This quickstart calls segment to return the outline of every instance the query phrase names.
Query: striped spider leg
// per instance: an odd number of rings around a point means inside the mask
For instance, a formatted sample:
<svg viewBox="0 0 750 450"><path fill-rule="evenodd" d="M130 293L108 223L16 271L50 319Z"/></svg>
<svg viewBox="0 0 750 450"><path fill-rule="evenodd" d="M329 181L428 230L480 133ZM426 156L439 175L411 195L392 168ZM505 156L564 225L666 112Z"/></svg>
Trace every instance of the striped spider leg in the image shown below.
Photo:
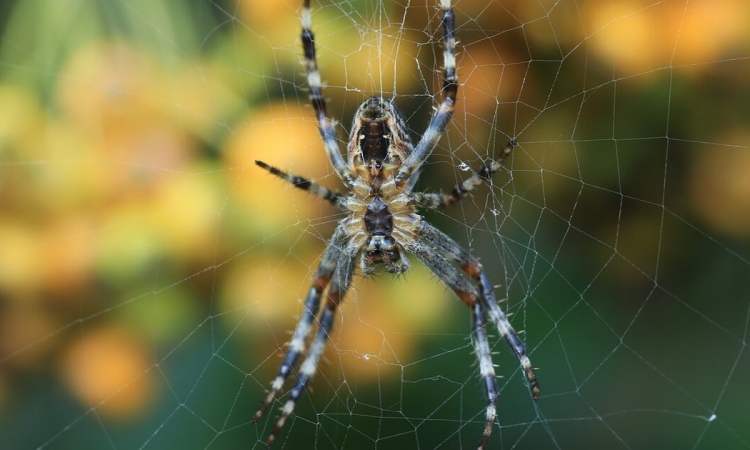
<svg viewBox="0 0 750 450"><path fill-rule="evenodd" d="M297 187L331 203L344 213L325 251L304 304L304 308L277 374L253 419L256 423L274 401L291 375L296 379L281 410L281 414L266 441L268 447L272 444L314 376L330 335L336 310L349 289L357 262L362 275L371 275L379 268L395 275L409 270L408 252L413 254L424 264L471 309L472 339L487 400L485 428L478 449L486 448L495 419L498 392L487 333L487 321L493 323L519 360L535 399L539 398L539 385L523 344L496 301L491 283L478 261L448 236L429 224L417 212L418 208L443 208L457 202L500 169L515 145L513 140L492 160L446 194L413 192L421 168L434 149L452 117L458 89L455 52L455 17L450 0L439 0L443 33L443 99L418 143L413 146L403 117L392 99L376 96L366 99L357 110L351 127L346 159L341 155L333 120L328 116L315 54L315 39L311 29L310 0L303 0L301 38L310 96L327 156L346 189L344 193L333 191L302 177L293 175L260 161L255 161L259 166Z"/></svg>
<svg viewBox="0 0 750 450"><path fill-rule="evenodd" d="M478 448L484 449L489 439L496 415L496 408L498 393L495 374L486 329L487 317L493 323L519 360L528 380L534 400L539 398L539 384L523 343L496 301L493 288L480 263L468 252L447 235L425 221L422 221L418 238L404 247L416 256L469 306L472 312L472 341L479 364L480 376L483 381L487 400L485 429ZM468 280L467 276L476 283L476 287Z"/></svg>
<svg viewBox="0 0 750 450"><path fill-rule="evenodd" d="M494 175L503 165L505 160L512 151L516 144L515 140L511 140L503 149L499 157L491 160L467 179L453 187L449 193L414 193L415 197L422 206L430 209L443 208L447 207L463 199L465 195L469 193L484 181L490 181Z"/></svg>
<svg viewBox="0 0 750 450"><path fill-rule="evenodd" d="M306 346L317 319L318 330L311 344L306 357L299 368L295 385L290 392L289 398L284 405L280 416L274 428L267 439L266 444L270 447L287 419L292 413L297 402L302 396L315 373L332 328L334 316L337 308L349 288L353 273L353 264L356 249L347 248L345 228L345 222L337 227L318 268L313 278L313 282L305 302L304 311L296 327L288 349L277 374L265 399L252 419L256 422L270 405L288 377L294 372L301 356L305 351ZM328 287L326 299L322 312L320 310L321 298Z"/></svg>

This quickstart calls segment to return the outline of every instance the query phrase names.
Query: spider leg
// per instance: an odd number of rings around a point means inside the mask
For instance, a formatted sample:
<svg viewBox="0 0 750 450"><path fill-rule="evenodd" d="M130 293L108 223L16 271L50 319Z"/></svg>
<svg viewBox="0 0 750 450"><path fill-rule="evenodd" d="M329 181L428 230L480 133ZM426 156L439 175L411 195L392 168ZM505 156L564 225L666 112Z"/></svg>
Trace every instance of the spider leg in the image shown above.
<svg viewBox="0 0 750 450"><path fill-rule="evenodd" d="M481 295L476 289L457 268L435 252L430 246L420 241L416 241L411 245L405 247L416 256L429 268L471 308L472 314L472 342L479 365L480 373L484 386L487 403L485 428L478 447L480 450L484 449L489 439L496 416L496 406L499 395L496 382L496 378L486 327L487 316L485 311L486 305L481 299Z"/></svg>
<svg viewBox="0 0 750 450"><path fill-rule="evenodd" d="M322 93L323 87L317 64L314 35L311 29L312 25L312 17L310 6L310 0L304 0L301 16L301 23L302 27L301 38L304 56L304 64L306 69L307 81L310 91L309 98L319 123L319 128L327 154L338 176L349 186L353 185L355 176L348 167L340 152L333 120L328 117L326 101Z"/></svg>
<svg viewBox="0 0 750 450"><path fill-rule="evenodd" d="M452 117L455 106L458 88L458 79L456 73L456 58L455 17L450 0L440 0L440 7L443 11L442 24L444 32L443 41L443 92L444 98L437 111L433 116L425 132L413 151L405 160L397 173L395 181L397 186L401 187L411 178L416 175L418 169L431 154L445 130Z"/></svg>
<svg viewBox="0 0 750 450"><path fill-rule="evenodd" d="M337 264L326 299L326 304L320 316L318 331L311 345L307 356L300 366L298 377L294 386L290 391L289 398L282 408L280 416L274 428L267 439L266 443L269 448L291 414L292 414L297 403L306 391L307 386L316 373L319 361L322 356L331 331L336 310L343 299L351 283L354 266L354 257L351 251L339 251Z"/></svg>
<svg viewBox="0 0 750 450"><path fill-rule="evenodd" d="M482 181L490 181L495 173L503 166L505 160L517 144L513 139L503 149L500 156L490 161L464 181L454 186L449 194L437 193L418 193L414 194L415 200L421 205L430 209L435 209L441 207L447 207L461 200L470 192L480 185Z"/></svg>
<svg viewBox="0 0 750 450"><path fill-rule="evenodd" d="M477 302L472 308L472 341L477 359L478 359L480 368L480 375L483 381L488 404L486 408L486 423L484 432L478 448L481 449L485 448L490 436L496 415L496 405L499 394L497 388L496 379L486 327L486 317L483 302Z"/></svg>
<svg viewBox="0 0 750 450"><path fill-rule="evenodd" d="M527 355L525 346L498 304L495 298L492 285L483 269L481 264L469 253L444 233L423 220L420 236L425 243L436 250L440 254L444 255L460 266L464 273L476 281L480 289L480 300L488 310L487 315L497 328L518 359L530 385L533 398L537 400L540 394L538 381L530 361Z"/></svg>
<svg viewBox="0 0 750 450"><path fill-rule="evenodd" d="M305 351L306 343L312 331L315 318L319 311L322 293L330 283L335 272L344 246L345 236L344 228L341 224L336 230L317 270L313 278L313 282L305 302L305 309L296 327L288 349L281 364L277 375L272 384L266 397L253 417L253 421L257 422L273 401L276 395L282 388L286 380L295 369L300 356Z"/></svg>
<svg viewBox="0 0 750 450"><path fill-rule="evenodd" d="M498 393L486 332L486 317L492 321L518 358L530 384L532 395L535 400L539 398L539 384L526 352L525 346L500 308L495 299L491 284L478 261L448 236L425 221L421 221L419 232L419 237L412 242L406 243L405 248L416 256L472 309L473 346L480 365L480 375L483 379L487 401L485 430L478 449L484 449L488 441L495 418ZM470 277L478 284L479 292L469 281L466 276ZM452 263L458 264L461 270L455 267Z"/></svg>
<svg viewBox="0 0 750 450"><path fill-rule="evenodd" d="M345 209L343 196L337 192L330 190L318 184L303 177L289 174L275 167L269 165L261 161L256 160L255 163L272 174L285 180L300 189L308 192L330 203L334 206Z"/></svg>

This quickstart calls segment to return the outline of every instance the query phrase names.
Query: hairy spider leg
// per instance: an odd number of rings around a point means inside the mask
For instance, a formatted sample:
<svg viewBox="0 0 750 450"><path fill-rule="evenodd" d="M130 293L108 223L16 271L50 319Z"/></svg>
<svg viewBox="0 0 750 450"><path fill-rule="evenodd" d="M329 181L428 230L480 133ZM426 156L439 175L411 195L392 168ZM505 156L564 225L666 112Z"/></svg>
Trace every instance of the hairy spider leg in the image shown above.
<svg viewBox="0 0 750 450"><path fill-rule="evenodd" d="M485 314L495 325L518 359L530 385L532 396L536 401L539 397L539 384L523 343L496 301L491 283L477 260L448 236L425 221L420 224L420 239L406 248L421 260L476 313L482 313L481 325L484 326ZM474 317L473 326L475 351L480 364L480 375L483 379L488 403L486 411L487 423L479 449L483 449L487 442L495 419L498 393L495 378L495 374L490 354L484 351L484 344L481 340L486 340L486 333L477 333L478 319ZM463 274L469 276L478 283L479 292L468 281ZM463 273L450 264L444 257L459 265Z"/></svg>
<svg viewBox="0 0 750 450"><path fill-rule="evenodd" d="M304 312L299 320L277 375L273 381L266 397L253 417L253 421L257 422L273 401L278 392L282 389L285 382L294 371L300 356L305 352L306 344L314 326L315 317L319 314L322 293L331 282L342 254L346 239L344 225L339 225L333 235L313 278L313 282L305 302Z"/></svg>
<svg viewBox="0 0 750 450"><path fill-rule="evenodd" d="M512 139L501 152L500 156L490 161L464 181L454 186L449 194L437 193L417 193L413 196L421 206L431 209L435 209L441 207L447 207L463 199L469 193L481 184L482 181L490 182L493 176L503 165L505 160L517 144Z"/></svg>
<svg viewBox="0 0 750 450"><path fill-rule="evenodd" d="M284 405L277 423L267 439L266 445L270 447L288 418L292 414L297 403L304 394L308 385L316 373L319 361L322 356L331 331L336 310L343 299L351 284L354 268L354 263L356 252L344 251L338 253L338 263L332 279L326 300L326 304L320 316L318 331L311 345L307 356L300 366L298 377L294 386L289 393L289 398Z"/></svg>
<svg viewBox="0 0 750 450"><path fill-rule="evenodd" d="M483 302L478 301L471 307L472 317L472 343L474 347L475 354L479 362L480 370L480 375L483 381L488 404L486 408L486 421L484 431L478 447L480 449L484 449L489 440L496 415L496 405L499 394L497 388L493 362L487 332L487 322Z"/></svg>
<svg viewBox="0 0 750 450"><path fill-rule="evenodd" d="M443 12L442 23L444 32L443 39L443 90L444 99L433 116L426 130L414 150L406 159L396 175L395 182L398 187L404 186L407 181L412 184L416 181L417 171L431 154L445 130L452 117L455 106L458 87L458 79L456 73L456 62L455 51L456 47L455 28L455 17L450 0L440 0L440 6Z"/></svg>
<svg viewBox="0 0 750 450"><path fill-rule="evenodd" d="M300 189L308 192L330 203L334 206L344 209L344 197L340 194L305 178L297 175L292 175L277 168L269 165L261 161L256 160L255 163L272 174L285 180Z"/></svg>
<svg viewBox="0 0 750 450"><path fill-rule="evenodd" d="M486 328L485 302L481 301L481 295L460 270L434 251L428 244L421 240L416 240L408 246L407 250L416 256L445 284L457 294L459 298L471 308L472 314L472 342L477 359L479 363L480 375L484 385L487 402L485 428L478 449L484 449L489 439L496 416L496 406L499 395L496 382L496 376L492 359ZM423 221L422 225L426 228L430 225Z"/></svg>
<svg viewBox="0 0 750 450"><path fill-rule="evenodd" d="M309 98L319 123L319 128L327 154L336 173L348 187L352 187L356 176L350 169L340 152L338 141L333 121L327 116L326 101L322 92L322 83L317 64L314 35L311 29L312 25L312 17L310 6L310 0L304 0L301 18L302 31L301 38L304 56L304 64L306 69L307 81L310 91Z"/></svg>
<svg viewBox="0 0 750 450"><path fill-rule="evenodd" d="M480 299L488 310L488 317L494 323L501 335L506 341L518 359L529 383L532 395L536 401L539 397L539 384L533 368L527 355L525 346L496 301L493 290L493 286L485 273L481 264L467 251L446 234L425 221L421 231L421 236L425 243L433 247L438 253L450 258L461 267L464 273L476 281L480 289Z"/></svg>

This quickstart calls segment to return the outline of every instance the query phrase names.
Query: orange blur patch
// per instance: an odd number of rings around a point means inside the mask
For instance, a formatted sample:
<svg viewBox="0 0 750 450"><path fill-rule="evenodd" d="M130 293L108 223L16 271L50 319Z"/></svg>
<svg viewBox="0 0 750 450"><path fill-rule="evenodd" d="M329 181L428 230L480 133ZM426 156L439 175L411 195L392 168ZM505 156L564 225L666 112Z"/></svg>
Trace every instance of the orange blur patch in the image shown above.
<svg viewBox="0 0 750 450"><path fill-rule="evenodd" d="M259 235L266 236L279 231L302 218L314 218L326 202L299 190L290 184L270 174L256 165L254 160L260 160L283 171L302 176L310 180L334 189L338 187L335 175L331 177L332 170L324 149L312 108L306 107L292 107L279 103L254 111L242 121L247 124L232 135L225 145L224 162L226 169L236 174L228 173L225 178L231 183L231 199L241 209L254 212L254 216L262 215L263 219L249 223Z"/></svg>
<svg viewBox="0 0 750 450"><path fill-rule="evenodd" d="M66 217L53 223L46 235L48 244L40 247L39 251L45 254L42 264L45 279L44 284L49 290L58 293L72 294L67 299L79 299L76 295L88 282L93 268L95 251L94 246L94 239L95 235L91 230L93 225L87 220L76 217Z"/></svg>
<svg viewBox="0 0 750 450"><path fill-rule="evenodd" d="M44 257L37 244L38 236L31 228L19 221L0 220L0 247L2 251L0 255L0 289L7 292L12 292L16 294L34 292L41 283L42 277L38 269Z"/></svg>
<svg viewBox="0 0 750 450"><path fill-rule="evenodd" d="M708 151L699 152L693 160L687 187L691 205L705 223L724 233L742 238L750 236L750 177L750 153L747 149L750 144L750 133L744 130L737 130L714 137L719 142L732 143L724 147L714 146Z"/></svg>
<svg viewBox="0 0 750 450"><path fill-rule="evenodd" d="M147 349L131 334L112 328L105 328L91 332L87 332L65 352L62 362L62 377L66 385L82 404L93 407L101 416L113 419L127 419L140 415L154 396L154 378L151 371L152 365Z"/></svg>
<svg viewBox="0 0 750 450"><path fill-rule="evenodd" d="M237 15L243 23L247 24L251 30L262 35L265 40L276 46L287 45L290 37L300 34L300 8L302 2L294 0L279 0L275 1L255 0L237 0L235 8Z"/></svg>
<svg viewBox="0 0 750 450"><path fill-rule="evenodd" d="M747 25L747 18L750 14L750 3L744 0L726 0L719 2L707 0L694 0L685 5L673 4L674 22L675 27L679 18L679 34L674 59L674 63L678 65L698 63L702 63L721 58L723 54L734 49L742 47L747 48L750 40L750 29ZM684 7L684 17L682 15Z"/></svg>
<svg viewBox="0 0 750 450"><path fill-rule="evenodd" d="M592 46L596 54L605 61L616 60L618 69L633 73L640 73L662 67L669 62L664 48L674 49L676 37L672 23L673 19L668 18L657 8L644 9L635 2L619 1L605 5L600 2L588 3L584 13L585 20L590 30Z"/></svg>
<svg viewBox="0 0 750 450"><path fill-rule="evenodd" d="M681 2L666 2L655 4L649 1L637 0L619 0L614 2L589 2L585 4L582 12L595 52L602 60L616 60L618 70L634 74L669 66L700 63L720 58L722 53L739 45L745 45L749 34L745 19L750 12L750 7L745 0L729 0L722 2L712 2L708 0L691 1L686 5Z"/></svg>
<svg viewBox="0 0 750 450"><path fill-rule="evenodd" d="M397 277L382 273L370 278L355 277L352 288L341 305L331 337L332 343L327 351L327 358L332 361L341 361L347 377L355 377L357 382L396 382L402 374L403 365L414 361L418 354L421 343L430 339L431 333L440 333L447 321L456 319L451 315L457 311L464 317L469 317L465 307L457 303L452 291L448 289L422 264L415 262L410 270L405 275ZM332 371L324 365L322 370Z"/></svg>
<svg viewBox="0 0 750 450"><path fill-rule="evenodd" d="M229 272L225 274L220 296L220 307L222 319L227 321L226 326L232 329L237 327L236 320L241 320L242 326L238 329L263 342L275 348L279 343L276 339L286 337L285 332L293 328L299 316L304 310L304 302L310 290L311 272L310 264L315 264L316 252L300 249L295 251L299 258L282 258L270 253L262 259L245 258L240 262L233 264ZM232 311L249 311L238 319L233 315ZM267 330L274 330L279 333L276 337ZM247 349L253 352L259 351L253 347ZM267 350L272 353L273 348Z"/></svg>
<svg viewBox="0 0 750 450"><path fill-rule="evenodd" d="M56 340L47 338L53 335L60 325L59 321L36 304L34 297L16 296L6 303L0 316L0 358L3 362L3 367L24 370L42 368L56 349Z"/></svg>

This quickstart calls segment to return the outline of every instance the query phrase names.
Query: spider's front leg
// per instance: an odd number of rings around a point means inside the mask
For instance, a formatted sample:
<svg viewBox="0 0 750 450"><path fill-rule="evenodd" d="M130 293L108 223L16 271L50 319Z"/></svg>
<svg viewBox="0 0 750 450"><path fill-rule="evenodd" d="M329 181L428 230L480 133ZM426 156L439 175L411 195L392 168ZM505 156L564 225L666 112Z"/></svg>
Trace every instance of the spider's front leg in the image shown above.
<svg viewBox="0 0 750 450"><path fill-rule="evenodd" d="M297 188L308 192L320 198L341 209L345 209L345 198L338 192L329 190L323 186L298 175L293 175L256 159L255 164L266 170L270 173L290 183Z"/></svg>
<svg viewBox="0 0 750 450"><path fill-rule="evenodd" d="M347 291L352 279L354 258L346 245L345 223L341 223L337 228L314 276L312 285L305 303L305 309L296 327L289 346L278 372L266 397L253 417L253 421L257 422L270 405L290 375L294 371L300 357L305 351L307 341L314 327L323 293L328 286L326 303L319 317L317 333L311 345L307 356L299 368L296 382L290 393L289 398L284 405L280 416L274 428L267 439L266 444L269 448L273 442L317 371L318 362L322 355L331 330L336 309Z"/></svg>
<svg viewBox="0 0 750 450"><path fill-rule="evenodd" d="M456 69L456 48L457 40L455 36L456 21L452 6L451 0L440 0L439 5L443 13L441 21L443 28L443 100L438 107L422 137L413 150L400 167L395 178L396 185L400 187L415 182L419 169L433 151L452 118L456 103L459 84Z"/></svg>
<svg viewBox="0 0 750 450"><path fill-rule="evenodd" d="M309 99L314 110L319 124L319 128L327 154L335 171L349 188L354 184L354 175L339 152L338 140L334 125L334 121L328 117L326 100L323 94L323 84L317 63L314 34L312 30L312 15L310 7L310 0L304 0L301 15L302 32L300 37L304 56L304 64L306 69L307 81L310 90Z"/></svg>

